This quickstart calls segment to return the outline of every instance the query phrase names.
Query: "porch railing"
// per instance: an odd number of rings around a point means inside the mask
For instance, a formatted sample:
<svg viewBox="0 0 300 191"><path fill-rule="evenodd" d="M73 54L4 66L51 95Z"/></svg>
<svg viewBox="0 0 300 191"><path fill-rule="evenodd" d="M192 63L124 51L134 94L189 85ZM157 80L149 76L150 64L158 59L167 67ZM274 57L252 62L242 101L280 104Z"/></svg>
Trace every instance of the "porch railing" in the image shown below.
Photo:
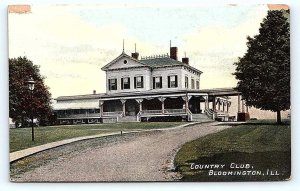
<svg viewBox="0 0 300 191"><path fill-rule="evenodd" d="M212 119L214 119L215 115L214 117L214 111L210 109L206 109L205 112L209 118L210 117Z"/></svg>
<svg viewBox="0 0 300 191"><path fill-rule="evenodd" d="M142 110L140 113L141 115L152 114L179 114L186 113L186 110L184 109L164 109L164 113L163 112L163 110Z"/></svg>
<svg viewBox="0 0 300 191"><path fill-rule="evenodd" d="M186 109L186 111L188 115L188 121L192 121L193 120L192 113L189 109Z"/></svg>
<svg viewBox="0 0 300 191"><path fill-rule="evenodd" d="M165 109L165 111L164 109L165 113L171 113L169 114L178 113L186 113L186 109Z"/></svg>
<svg viewBox="0 0 300 191"><path fill-rule="evenodd" d="M144 114L162 114L162 110L143 110L139 113Z"/></svg>
<svg viewBox="0 0 300 191"><path fill-rule="evenodd" d="M215 113L212 109L208 109L205 111L208 116L213 119L218 118L228 117L229 116L228 112L216 111Z"/></svg>
<svg viewBox="0 0 300 191"><path fill-rule="evenodd" d="M100 113L85 113L83 114L58 114L58 118L83 118L96 117L100 117Z"/></svg>
<svg viewBox="0 0 300 191"><path fill-rule="evenodd" d="M123 114L123 111L116 111L114 112L104 112L103 111L102 116L119 116Z"/></svg>

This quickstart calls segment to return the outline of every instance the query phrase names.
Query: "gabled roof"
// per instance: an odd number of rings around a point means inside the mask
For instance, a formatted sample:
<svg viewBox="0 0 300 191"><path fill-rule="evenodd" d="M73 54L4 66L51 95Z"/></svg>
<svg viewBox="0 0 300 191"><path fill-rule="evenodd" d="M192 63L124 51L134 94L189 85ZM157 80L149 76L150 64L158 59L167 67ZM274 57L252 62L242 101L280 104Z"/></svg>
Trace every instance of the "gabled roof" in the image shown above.
<svg viewBox="0 0 300 191"><path fill-rule="evenodd" d="M105 70L104 71L108 69L108 68L119 60L119 59L124 58L130 59L135 61L143 65L145 65L145 64L134 58L130 56L123 52L119 55L119 56L107 64L101 68L101 70Z"/></svg>
<svg viewBox="0 0 300 191"><path fill-rule="evenodd" d="M180 66L185 66L201 74L203 72L193 67L188 64L175 60L169 57L161 57L155 58L143 59L139 60L132 57L123 52L119 56L107 64L103 67L100 69L105 71L109 69L109 67L118 61L119 59L124 58L131 59L145 67L155 68L160 67Z"/></svg>

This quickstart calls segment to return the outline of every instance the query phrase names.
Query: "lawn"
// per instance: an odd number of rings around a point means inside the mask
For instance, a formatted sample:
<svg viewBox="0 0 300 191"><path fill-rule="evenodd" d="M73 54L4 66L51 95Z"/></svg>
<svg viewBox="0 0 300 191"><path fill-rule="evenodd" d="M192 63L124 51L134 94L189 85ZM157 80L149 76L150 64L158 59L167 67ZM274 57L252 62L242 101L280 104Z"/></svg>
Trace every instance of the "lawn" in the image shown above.
<svg viewBox="0 0 300 191"><path fill-rule="evenodd" d="M136 123L137 122L131 123L126 123L103 124L87 125L81 125L59 126L35 127L35 142L31 142L31 128L18 128L10 129L10 152L12 152L48 143L71 138L85 136L107 133L114 132L126 131L131 130L141 130L150 129L167 128L177 126L186 122L158 122Z"/></svg>
<svg viewBox="0 0 300 191"><path fill-rule="evenodd" d="M277 125L269 121L256 121L245 124L236 125L232 128L224 130L218 133L212 134L187 143L180 149L175 158L175 164L178 168L182 176L181 181L243 181L284 180L290 178L291 168L291 132L289 124L281 125ZM239 171L253 170L255 174L247 175L209 174L213 169L216 173L220 172ZM191 165L192 163L197 164L225 164L224 168L215 168L210 167L206 169L192 169ZM250 168L232 168L231 163L240 164L250 164ZM272 171L274 175L270 175Z"/></svg>

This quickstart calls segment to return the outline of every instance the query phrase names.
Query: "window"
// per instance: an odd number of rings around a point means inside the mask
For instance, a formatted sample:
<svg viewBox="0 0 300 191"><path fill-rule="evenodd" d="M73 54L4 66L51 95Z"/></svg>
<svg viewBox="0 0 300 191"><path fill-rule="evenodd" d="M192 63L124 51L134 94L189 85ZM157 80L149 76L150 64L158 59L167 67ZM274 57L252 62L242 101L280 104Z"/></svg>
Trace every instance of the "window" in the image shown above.
<svg viewBox="0 0 300 191"><path fill-rule="evenodd" d="M134 77L134 82L135 88L143 88L144 86L143 80L143 76L136 76L138 77Z"/></svg>
<svg viewBox="0 0 300 191"><path fill-rule="evenodd" d="M130 78L128 77L124 78L121 78L121 89L130 89Z"/></svg>
<svg viewBox="0 0 300 191"><path fill-rule="evenodd" d="M198 79L196 82L196 89L200 89L200 83Z"/></svg>
<svg viewBox="0 0 300 191"><path fill-rule="evenodd" d="M188 84L189 86L188 80L188 76L185 76L185 88L188 89Z"/></svg>
<svg viewBox="0 0 300 191"><path fill-rule="evenodd" d="M193 79L191 79L191 89L195 89L195 80Z"/></svg>
<svg viewBox="0 0 300 191"><path fill-rule="evenodd" d="M109 86L109 90L117 90L117 79L110 79L108 80Z"/></svg>
<svg viewBox="0 0 300 191"><path fill-rule="evenodd" d="M177 83L178 79L177 81L177 75L171 75L173 76L168 76L168 88L174 88L178 87L178 81Z"/></svg>
<svg viewBox="0 0 300 191"><path fill-rule="evenodd" d="M160 76L158 77L153 77L153 89L161 89L162 87L162 77Z"/></svg>

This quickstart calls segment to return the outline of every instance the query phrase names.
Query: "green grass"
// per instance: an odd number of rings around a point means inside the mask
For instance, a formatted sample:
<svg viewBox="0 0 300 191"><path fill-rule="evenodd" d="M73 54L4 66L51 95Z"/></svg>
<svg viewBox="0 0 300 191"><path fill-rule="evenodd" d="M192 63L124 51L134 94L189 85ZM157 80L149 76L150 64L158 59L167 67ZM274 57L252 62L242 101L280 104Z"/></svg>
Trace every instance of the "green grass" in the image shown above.
<svg viewBox="0 0 300 191"><path fill-rule="evenodd" d="M35 142L31 142L31 128L22 128L10 129L10 152L12 152L44 144L61 140L77 137L85 136L115 132L134 130L150 129L165 128L173 127L185 123L183 122L158 122L136 123L131 123L126 123L103 124L89 125L81 125L59 126L35 127Z"/></svg>
<svg viewBox="0 0 300 191"><path fill-rule="evenodd" d="M291 157L290 127L288 124L282 125L277 125L270 121L252 121L248 123L240 125L236 125L232 128L224 130L218 133L212 134L187 143L180 149L175 158L175 165L177 165L182 176L182 181L251 181L274 180L283 180L289 178L291 169L290 163ZM273 170L273 173L276 169L280 175L272 176L267 175L253 176L209 176L208 172L212 169L198 170L191 169L191 163L200 164L225 164L225 171L240 169L230 169L230 163L251 164L252 170L256 170L266 174L267 169Z"/></svg>

